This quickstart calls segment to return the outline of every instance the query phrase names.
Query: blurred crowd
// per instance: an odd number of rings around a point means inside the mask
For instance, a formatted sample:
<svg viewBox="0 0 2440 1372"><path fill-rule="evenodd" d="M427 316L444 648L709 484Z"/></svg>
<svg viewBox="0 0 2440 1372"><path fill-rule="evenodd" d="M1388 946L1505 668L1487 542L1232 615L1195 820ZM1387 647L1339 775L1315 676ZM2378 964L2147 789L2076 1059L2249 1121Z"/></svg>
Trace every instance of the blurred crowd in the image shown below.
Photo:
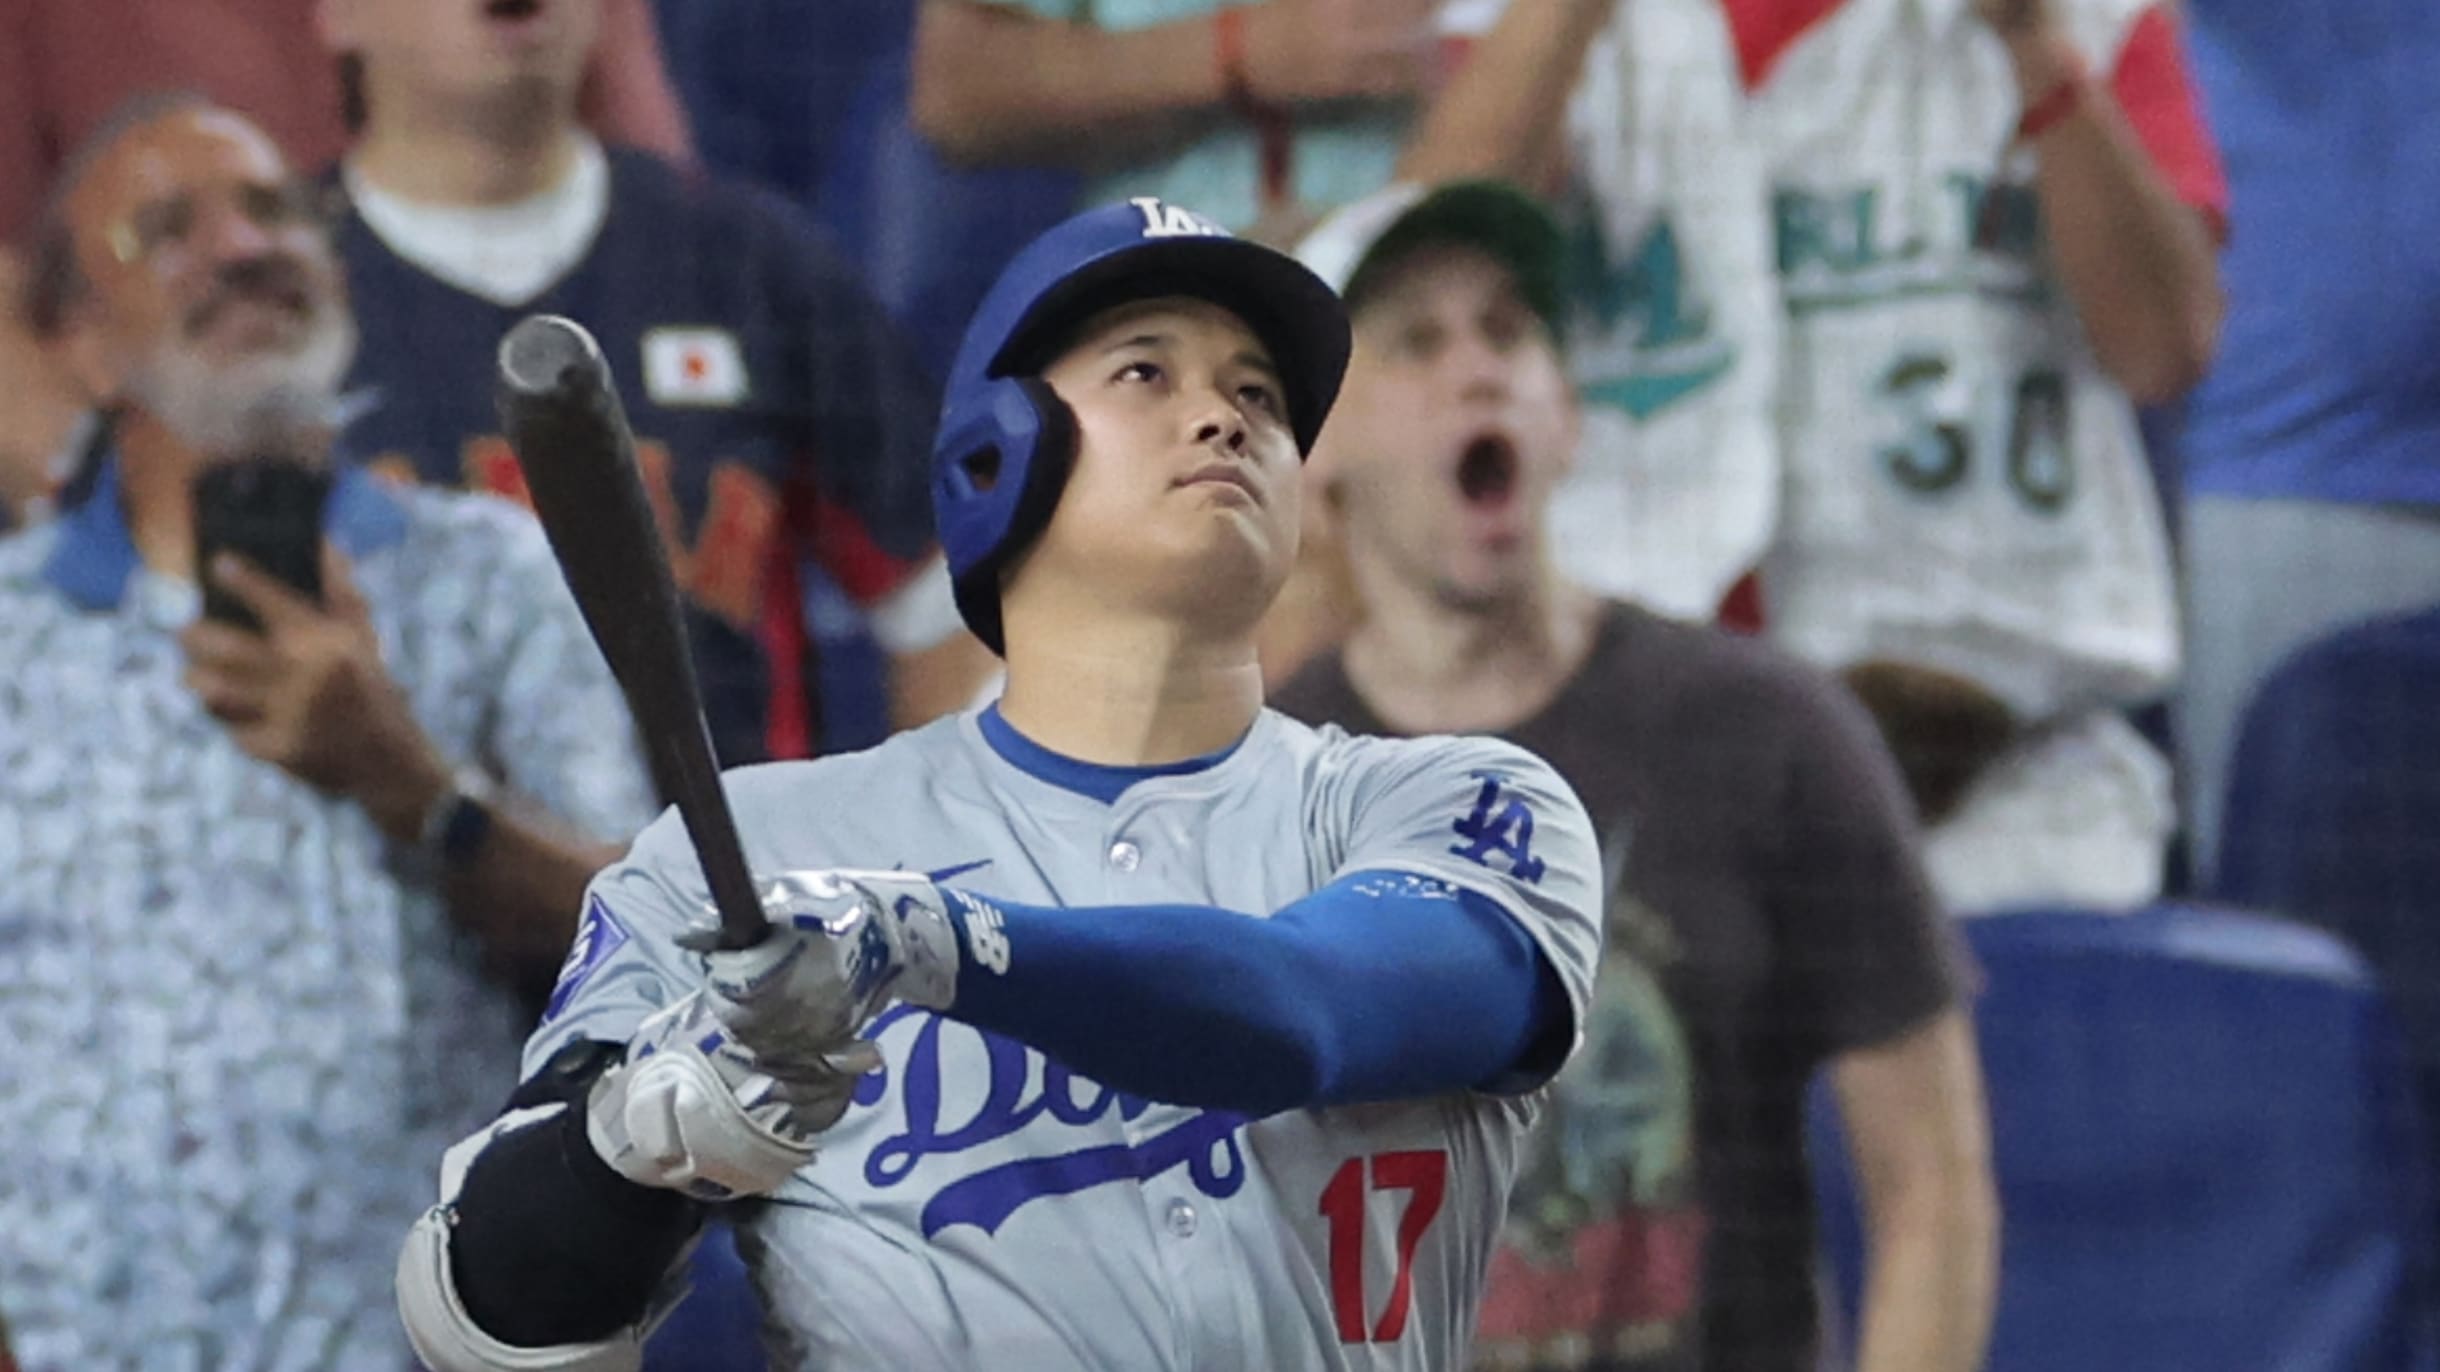
<svg viewBox="0 0 2440 1372"><path fill-rule="evenodd" d="M656 810L657 781L536 525L490 397L497 339L530 311L585 323L616 372L724 764L848 750L988 696L994 659L961 627L928 519L928 457L948 348L1008 253L1079 204L1157 195L1299 256L1348 299L1357 347L1341 401L1310 462L1301 561L1263 633L1275 707L1366 733L1499 732L1555 763L1601 828L1611 872L1608 949L1584 1052L1554 1086L1482 1312L1483 1368L1962 1372L2000 1361L2018 1252L2002 1074L1978 1053L1979 928L2062 913L2130 928L2180 902L2256 910L2331 932L2405 1045L2364 1108L2414 1120L2440 1105L2440 785L2439 261L2418 230L2440 206L2440 150L2428 145L2440 16L2408 0L1628 0L0 0L0 802L0 1309L25 1372L114 1367L342 1369L402 1366L389 1272L442 1150L496 1111L574 935L582 885ZM2431 1213L2409 1205L2407 1260L2368 1302L2394 1356L2307 1352L2282 1367L2432 1366ZM758 1366L735 1272L711 1249L653 1355L669 1369ZM1826 1113L1857 1181L1862 1253L1843 1304L1820 1272L1818 1127Z"/></svg>

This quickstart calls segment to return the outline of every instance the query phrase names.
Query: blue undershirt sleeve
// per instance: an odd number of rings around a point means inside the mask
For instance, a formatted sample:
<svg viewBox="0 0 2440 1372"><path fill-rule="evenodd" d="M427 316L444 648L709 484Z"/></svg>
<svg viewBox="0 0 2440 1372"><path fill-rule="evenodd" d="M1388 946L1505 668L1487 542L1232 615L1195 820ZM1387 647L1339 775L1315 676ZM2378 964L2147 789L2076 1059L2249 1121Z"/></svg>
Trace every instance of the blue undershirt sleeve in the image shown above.
<svg viewBox="0 0 2440 1372"><path fill-rule="evenodd" d="M1564 1056L1573 1016L1558 977L1527 931L1492 898L1452 884L1401 872L1353 872L1264 919L1208 906L1048 907L986 901L1004 914L1005 972L965 961L951 1018L1025 1042L1084 1076L1125 1092L1169 1103L1263 1115L1287 1109L1414 1097L1465 1089L1516 1090L1532 1086Z"/></svg>

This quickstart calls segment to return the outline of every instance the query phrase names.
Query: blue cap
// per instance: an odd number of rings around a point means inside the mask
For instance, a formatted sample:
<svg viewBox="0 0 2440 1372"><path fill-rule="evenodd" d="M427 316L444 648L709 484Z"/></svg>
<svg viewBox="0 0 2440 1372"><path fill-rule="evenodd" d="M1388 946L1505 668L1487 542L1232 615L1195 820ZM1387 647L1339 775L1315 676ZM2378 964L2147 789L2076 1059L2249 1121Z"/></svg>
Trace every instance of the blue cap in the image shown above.
<svg viewBox="0 0 2440 1372"><path fill-rule="evenodd" d="M1043 234L1012 259L973 316L949 375L947 409L954 409L966 389L998 378L1040 373L1072 331L1094 313L1136 299L1175 294L1207 300L1236 314L1266 347L1280 375L1289 422L1300 451L1309 451L1338 392L1351 347L1347 315L1335 291L1293 257L1232 235L1205 217L1147 196L1082 212Z"/></svg>
<svg viewBox="0 0 2440 1372"><path fill-rule="evenodd" d="M1206 218L1156 199L1142 198L1081 213L1045 233L1016 255L976 309L947 380L941 424L935 438L931 486L937 535L945 552L960 613L984 644L1003 651L998 580L1001 570L1048 524L1073 462L1074 415L1039 376L1090 317L1131 301L1175 295L1204 300L1230 311L1259 339L1277 369L1289 426L1300 452L1309 452L1339 391L1351 347L1348 317L1333 288L1289 255L1233 237Z"/></svg>

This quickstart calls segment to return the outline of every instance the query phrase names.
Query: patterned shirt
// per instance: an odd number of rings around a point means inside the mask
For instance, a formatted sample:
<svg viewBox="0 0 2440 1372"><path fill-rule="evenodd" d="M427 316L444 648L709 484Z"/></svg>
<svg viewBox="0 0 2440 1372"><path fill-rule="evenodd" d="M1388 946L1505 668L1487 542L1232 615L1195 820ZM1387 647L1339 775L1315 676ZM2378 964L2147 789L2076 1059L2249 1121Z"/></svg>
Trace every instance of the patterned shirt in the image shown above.
<svg viewBox="0 0 2440 1372"><path fill-rule="evenodd" d="M512 1085L524 1018L513 995L482 973L478 947L450 922L432 870L389 846L363 811L247 756L183 685L177 631L197 613L195 588L142 567L120 513L114 466L83 505L0 545L0 907L0 1158L0 1284L25 1372L117 1368L312 1371L410 1366L390 1296L398 1237L432 1195L432 1159L491 1114ZM455 763L480 766L567 826L608 841L632 834L652 813L651 791L623 705L531 520L497 499L386 489L352 472L336 480L325 529L352 562L389 666L422 728Z"/></svg>

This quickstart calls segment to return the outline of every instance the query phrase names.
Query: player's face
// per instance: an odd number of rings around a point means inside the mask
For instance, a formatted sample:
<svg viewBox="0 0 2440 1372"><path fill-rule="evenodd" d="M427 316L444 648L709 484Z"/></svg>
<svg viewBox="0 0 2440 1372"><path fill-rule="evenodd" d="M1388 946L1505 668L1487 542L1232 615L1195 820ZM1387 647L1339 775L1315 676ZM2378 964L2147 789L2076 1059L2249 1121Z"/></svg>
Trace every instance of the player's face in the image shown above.
<svg viewBox="0 0 2440 1372"><path fill-rule="evenodd" d="M1325 485L1358 555L1379 558L1397 575L1455 606L1484 607L1502 604L1541 575L1545 504L1573 460L1578 414L1558 353L1541 319L1520 296L1507 269L1482 252L1454 246L1419 249L1366 297L1354 321L1355 349L1347 377L1314 459L1311 479Z"/></svg>
<svg viewBox="0 0 2440 1372"><path fill-rule="evenodd" d="M362 56L377 112L384 98L409 100L441 109L489 106L503 99L536 99L564 104L578 87L599 31L599 0L322 0L324 38L333 49Z"/></svg>
<svg viewBox="0 0 2440 1372"><path fill-rule="evenodd" d="M197 447L221 450L242 440L236 429L272 410L325 412L353 353L355 335L338 265L313 190L293 177L277 150L260 131L226 110L181 110L129 131L88 170L66 207L89 292L68 321L69 352L91 391L147 410Z"/></svg>
<svg viewBox="0 0 2440 1372"><path fill-rule="evenodd" d="M1081 584L1134 587L1164 603L1253 620L1269 602L1296 556L1299 457L1285 411L1284 390L1266 348L1233 313L1199 300L1175 298L1126 305L1092 320L1044 377L1076 414L1079 437L1077 459L1049 525L1026 565Z"/></svg>

